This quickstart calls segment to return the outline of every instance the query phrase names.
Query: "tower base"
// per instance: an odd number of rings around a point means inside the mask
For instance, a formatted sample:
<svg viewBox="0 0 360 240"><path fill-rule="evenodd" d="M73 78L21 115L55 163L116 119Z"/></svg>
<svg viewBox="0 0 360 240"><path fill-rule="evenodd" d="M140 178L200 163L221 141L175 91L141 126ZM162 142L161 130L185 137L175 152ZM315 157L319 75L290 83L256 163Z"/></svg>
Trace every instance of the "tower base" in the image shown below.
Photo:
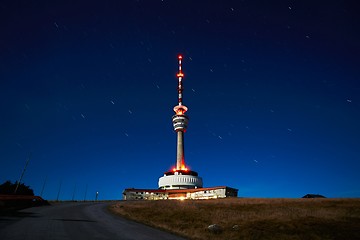
<svg viewBox="0 0 360 240"><path fill-rule="evenodd" d="M202 188L203 186L202 178L198 176L198 174L193 171L178 170L174 171L171 171L164 173L164 176L160 177L158 183L159 189L189 189Z"/></svg>

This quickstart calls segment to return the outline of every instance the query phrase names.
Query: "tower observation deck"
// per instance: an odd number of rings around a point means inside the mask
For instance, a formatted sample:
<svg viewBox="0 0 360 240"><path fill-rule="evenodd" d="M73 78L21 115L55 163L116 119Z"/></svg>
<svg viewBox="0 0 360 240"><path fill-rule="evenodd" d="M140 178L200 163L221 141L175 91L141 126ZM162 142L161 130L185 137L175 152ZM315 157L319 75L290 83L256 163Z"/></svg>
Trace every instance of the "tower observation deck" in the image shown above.
<svg viewBox="0 0 360 240"><path fill-rule="evenodd" d="M186 166L185 162L184 153L184 134L187 128L189 119L185 113L189 110L183 103L183 86L182 81L184 77L182 70L182 55L179 55L178 58L179 66L179 70L176 75L178 79L178 104L173 109L175 113L172 118L174 130L177 134L177 148L176 167L169 171L164 173L164 176L160 177L158 184L160 189L180 189L201 188L203 185L202 178L198 176L197 172L189 170Z"/></svg>

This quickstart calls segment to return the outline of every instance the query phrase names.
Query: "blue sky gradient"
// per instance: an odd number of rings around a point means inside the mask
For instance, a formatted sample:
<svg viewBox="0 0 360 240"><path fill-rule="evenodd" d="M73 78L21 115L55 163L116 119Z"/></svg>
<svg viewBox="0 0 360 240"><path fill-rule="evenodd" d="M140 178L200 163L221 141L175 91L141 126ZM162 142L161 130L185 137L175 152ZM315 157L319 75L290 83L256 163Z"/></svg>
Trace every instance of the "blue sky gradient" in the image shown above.
<svg viewBox="0 0 360 240"><path fill-rule="evenodd" d="M184 103L189 109L189 126L185 136L185 160L191 169L197 171L204 181L205 187L225 185L239 189L239 197L300 197L308 193L316 193L331 197L360 197L360 191L360 75L359 60L360 24L357 5L351 1L329 1L325 4L307 1L146 1L22 1L3 1L0 5L0 103L0 181L17 181L30 151L32 156L23 180L39 196L45 182L43 198L56 200L61 182L59 199L88 199L94 199L97 190L101 199L121 199L123 188L157 188L158 178L176 164L176 137L171 124L172 109L177 103L177 54L183 53L184 83Z"/></svg>

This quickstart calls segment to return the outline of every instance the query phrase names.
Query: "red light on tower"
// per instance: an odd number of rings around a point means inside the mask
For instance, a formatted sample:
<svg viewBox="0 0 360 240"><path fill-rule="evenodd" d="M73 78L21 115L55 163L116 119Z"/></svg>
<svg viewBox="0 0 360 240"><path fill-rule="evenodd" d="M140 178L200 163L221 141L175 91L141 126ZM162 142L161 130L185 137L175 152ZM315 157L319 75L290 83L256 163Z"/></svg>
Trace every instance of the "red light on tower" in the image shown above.
<svg viewBox="0 0 360 240"><path fill-rule="evenodd" d="M184 74L181 72L179 72L179 74L178 72L176 76L179 77L184 77Z"/></svg>
<svg viewBox="0 0 360 240"><path fill-rule="evenodd" d="M179 65L179 71L176 76L179 78L183 78L184 76L184 75L182 71L182 57L183 59L182 55L178 55Z"/></svg>

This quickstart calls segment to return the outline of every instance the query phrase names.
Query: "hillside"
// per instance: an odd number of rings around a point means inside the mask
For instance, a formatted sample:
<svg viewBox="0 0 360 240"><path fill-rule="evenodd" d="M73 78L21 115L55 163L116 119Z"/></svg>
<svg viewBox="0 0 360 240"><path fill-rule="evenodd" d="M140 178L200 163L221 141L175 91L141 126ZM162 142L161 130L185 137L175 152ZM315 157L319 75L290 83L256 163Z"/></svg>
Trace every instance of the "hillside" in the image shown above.
<svg viewBox="0 0 360 240"><path fill-rule="evenodd" d="M124 217L184 236L190 239L360 239L360 199L259 199L230 198L226 199L208 200L165 201L122 201L110 206L110 210ZM219 225L216 231L209 231L208 226L212 224Z"/></svg>

